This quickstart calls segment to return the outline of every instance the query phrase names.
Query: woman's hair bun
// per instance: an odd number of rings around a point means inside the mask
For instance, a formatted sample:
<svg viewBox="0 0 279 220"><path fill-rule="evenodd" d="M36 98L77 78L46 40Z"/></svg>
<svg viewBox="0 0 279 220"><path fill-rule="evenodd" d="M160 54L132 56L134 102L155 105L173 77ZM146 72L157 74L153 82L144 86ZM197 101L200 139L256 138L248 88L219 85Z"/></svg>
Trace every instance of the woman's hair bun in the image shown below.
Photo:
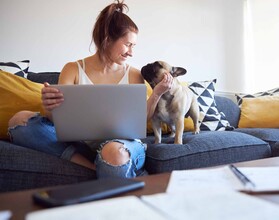
<svg viewBox="0 0 279 220"><path fill-rule="evenodd" d="M128 11L128 6L123 2L125 1L121 1L117 0L115 4L114 2L115 11L118 12L119 12L123 13L124 11L125 9L127 13Z"/></svg>

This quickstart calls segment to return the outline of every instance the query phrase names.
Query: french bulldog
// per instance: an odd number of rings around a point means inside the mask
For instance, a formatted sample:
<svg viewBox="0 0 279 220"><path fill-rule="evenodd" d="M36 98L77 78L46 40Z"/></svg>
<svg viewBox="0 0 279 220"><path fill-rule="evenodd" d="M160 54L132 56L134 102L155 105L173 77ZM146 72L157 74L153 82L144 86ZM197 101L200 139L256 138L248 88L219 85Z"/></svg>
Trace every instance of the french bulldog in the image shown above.
<svg viewBox="0 0 279 220"><path fill-rule="evenodd" d="M174 67L163 61L157 61L153 63L150 63L142 67L141 72L143 77L150 85L152 89L164 78L165 73L170 73L173 78L173 82L170 90L163 94L160 98L156 107L154 114L151 119L152 123L152 127L154 132L156 144L161 143L161 122L165 123L170 127L171 131L170 137L174 137L174 144L182 144L182 139L184 128L184 117L189 115L193 121L194 125L194 129L193 133L198 134L200 130L199 125L199 108L196 96L188 87L181 84L177 78L179 76L186 74L186 69L179 67Z"/></svg>

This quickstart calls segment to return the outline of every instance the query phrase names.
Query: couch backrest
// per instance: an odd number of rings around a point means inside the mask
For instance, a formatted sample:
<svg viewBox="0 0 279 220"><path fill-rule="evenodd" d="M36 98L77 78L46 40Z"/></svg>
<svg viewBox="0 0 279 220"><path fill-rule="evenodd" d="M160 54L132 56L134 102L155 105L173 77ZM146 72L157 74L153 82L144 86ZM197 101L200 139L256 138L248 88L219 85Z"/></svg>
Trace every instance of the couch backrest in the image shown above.
<svg viewBox="0 0 279 220"><path fill-rule="evenodd" d="M27 80L28 79L34 82L41 83L48 82L50 84L57 84L58 82L59 74L61 73L57 72L42 72L36 73L32 72L28 72L27 76Z"/></svg>
<svg viewBox="0 0 279 220"><path fill-rule="evenodd" d="M226 116L227 119L233 127L237 128L240 115L240 109L237 104L230 99L226 97L219 96L215 96L215 102L216 100L217 110L218 108L219 112L223 112Z"/></svg>

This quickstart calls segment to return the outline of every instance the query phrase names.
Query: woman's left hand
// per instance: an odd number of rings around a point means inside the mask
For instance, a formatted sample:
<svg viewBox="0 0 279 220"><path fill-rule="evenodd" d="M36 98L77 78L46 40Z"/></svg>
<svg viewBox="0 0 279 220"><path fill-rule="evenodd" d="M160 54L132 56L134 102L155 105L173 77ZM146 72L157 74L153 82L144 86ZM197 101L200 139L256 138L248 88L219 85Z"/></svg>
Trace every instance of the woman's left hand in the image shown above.
<svg viewBox="0 0 279 220"><path fill-rule="evenodd" d="M51 111L55 108L59 106L64 100L63 95L58 89L51 87L50 87L48 83L44 83L44 88L43 86L41 93L42 91L42 102L44 107L47 111Z"/></svg>

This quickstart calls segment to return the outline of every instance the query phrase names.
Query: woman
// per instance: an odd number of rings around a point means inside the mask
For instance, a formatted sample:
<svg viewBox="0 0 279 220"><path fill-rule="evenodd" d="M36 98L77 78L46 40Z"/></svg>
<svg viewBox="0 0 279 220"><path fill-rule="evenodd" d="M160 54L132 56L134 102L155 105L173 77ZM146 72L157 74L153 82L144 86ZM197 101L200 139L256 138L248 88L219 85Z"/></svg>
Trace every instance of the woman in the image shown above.
<svg viewBox="0 0 279 220"><path fill-rule="evenodd" d="M63 102L63 94L54 88L50 87L46 82L42 91L42 99L43 105L46 111L46 117L43 117L37 113L26 111L22 111L15 114L9 121L9 131L12 141L16 144L51 154L95 170L98 178L112 176L125 177L129 178L138 176L143 169L145 157L145 146L140 140L108 140L101 144L96 157L93 152L88 151L88 146L82 142L67 143L57 142L55 131L52 121L51 111ZM122 2L117 1L103 9L98 17L93 30L92 41L94 41L96 48L96 53L79 61L66 64L62 70L59 79L59 84L130 84L145 83L139 71L125 63L128 58L133 56L133 49L136 44L137 39L138 29L136 25L127 15L123 13L124 9L128 9L127 5ZM170 89L172 82L172 78L170 74L166 73L165 77L159 85L155 87L153 92L147 102L147 119L151 118L161 95ZM26 140L25 136L29 136L28 140Z"/></svg>

